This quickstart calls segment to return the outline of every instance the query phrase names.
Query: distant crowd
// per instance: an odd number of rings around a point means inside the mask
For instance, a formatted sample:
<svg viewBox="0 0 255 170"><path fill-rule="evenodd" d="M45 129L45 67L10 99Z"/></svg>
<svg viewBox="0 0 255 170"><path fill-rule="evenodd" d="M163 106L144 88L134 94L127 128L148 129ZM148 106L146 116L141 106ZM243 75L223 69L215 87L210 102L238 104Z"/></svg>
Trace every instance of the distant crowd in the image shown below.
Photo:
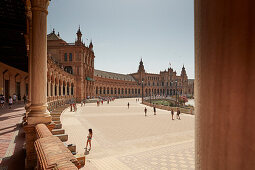
<svg viewBox="0 0 255 170"><path fill-rule="evenodd" d="M17 103L21 103L21 96L17 96L15 92L12 96L9 96L7 97L2 94L0 94L0 108L3 109L8 105L9 109L11 109L13 105ZM27 97L25 94L23 97L24 104L28 103L27 102Z"/></svg>

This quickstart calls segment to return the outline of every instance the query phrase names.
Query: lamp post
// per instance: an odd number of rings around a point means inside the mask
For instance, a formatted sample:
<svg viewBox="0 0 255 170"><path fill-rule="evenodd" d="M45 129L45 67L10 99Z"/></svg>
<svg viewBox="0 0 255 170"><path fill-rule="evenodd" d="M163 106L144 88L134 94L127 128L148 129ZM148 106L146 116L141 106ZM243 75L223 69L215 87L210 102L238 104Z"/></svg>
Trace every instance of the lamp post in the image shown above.
<svg viewBox="0 0 255 170"><path fill-rule="evenodd" d="M142 80L142 104L143 102L143 78Z"/></svg>
<svg viewBox="0 0 255 170"><path fill-rule="evenodd" d="M150 105L151 103L151 89L150 91Z"/></svg>
<svg viewBox="0 0 255 170"><path fill-rule="evenodd" d="M175 80L176 87L175 91L176 95L176 107L177 105L177 92L178 94L177 89L177 80Z"/></svg>

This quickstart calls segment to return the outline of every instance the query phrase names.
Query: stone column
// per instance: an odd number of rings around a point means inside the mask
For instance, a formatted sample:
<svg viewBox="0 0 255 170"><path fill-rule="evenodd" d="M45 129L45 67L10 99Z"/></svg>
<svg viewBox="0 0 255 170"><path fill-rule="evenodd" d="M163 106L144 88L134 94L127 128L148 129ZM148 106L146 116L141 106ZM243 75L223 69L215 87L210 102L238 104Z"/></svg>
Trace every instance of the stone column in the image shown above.
<svg viewBox="0 0 255 170"><path fill-rule="evenodd" d="M32 10L32 28L33 26L32 33L32 63L31 74L32 78L31 87L31 104L30 108L31 110L28 116L28 124L49 123L51 122L51 117L47 109L47 85L46 87L47 79L47 16L48 12L47 9L49 4L49 0L31 0Z"/></svg>
<svg viewBox="0 0 255 170"><path fill-rule="evenodd" d="M26 116L27 118L28 114L31 110L30 111L31 99L31 78L32 56L32 15L31 6L30 8L27 4L27 16L29 20L29 36L28 34L29 40L29 46L28 51L29 49L28 60L28 71L29 75L28 82L28 96L27 103L25 107L26 111Z"/></svg>
<svg viewBox="0 0 255 170"><path fill-rule="evenodd" d="M47 109L47 48L47 39L46 41L47 33L47 9L49 4L49 0L31 0L32 12L32 49L31 47L32 52L30 64L31 70L31 100L31 104L30 109L32 110L28 113L28 117L27 121L28 125L24 126L24 128L26 135L26 169L31 169L35 167L37 162L35 149L34 148L34 141L36 140L35 127L36 124L43 123L47 124L48 127L53 128L55 124L51 124L51 117Z"/></svg>
<svg viewBox="0 0 255 170"><path fill-rule="evenodd" d="M52 82L51 86L52 84L52 96L55 96L55 82Z"/></svg>
<svg viewBox="0 0 255 170"><path fill-rule="evenodd" d="M57 87L56 91L57 89L57 96L59 96L59 83L55 85L57 85L56 89Z"/></svg>
<svg viewBox="0 0 255 170"><path fill-rule="evenodd" d="M67 84L66 82L65 89L65 96L67 96Z"/></svg>
<svg viewBox="0 0 255 170"><path fill-rule="evenodd" d="M254 112L255 108L254 100L255 92L255 25L254 19L255 19L254 1L250 0L241 1L235 0L231 1L225 0L195 0L195 98L196 102L195 115L195 131L196 135L195 142L196 170L220 170L224 169L229 170L245 170L254 169L255 165L255 129L254 131L255 116Z"/></svg>

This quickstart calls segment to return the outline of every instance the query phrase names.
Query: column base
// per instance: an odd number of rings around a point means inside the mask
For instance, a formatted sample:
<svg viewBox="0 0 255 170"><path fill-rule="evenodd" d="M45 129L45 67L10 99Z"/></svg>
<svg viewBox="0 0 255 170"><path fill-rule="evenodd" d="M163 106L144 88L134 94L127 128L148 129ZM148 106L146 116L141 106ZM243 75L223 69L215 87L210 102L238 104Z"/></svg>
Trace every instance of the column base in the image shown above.
<svg viewBox="0 0 255 170"><path fill-rule="evenodd" d="M39 105L31 104L29 108L30 108L31 111L29 113L27 118L27 122L29 125L43 123L43 124L47 124L51 122L52 120L51 116L48 110L47 109L47 104L41 104Z"/></svg>
<svg viewBox="0 0 255 170"><path fill-rule="evenodd" d="M52 119L51 115L46 115L48 116L33 117L28 117L27 119L27 123L30 125L43 123L44 124L50 123L52 120Z"/></svg>

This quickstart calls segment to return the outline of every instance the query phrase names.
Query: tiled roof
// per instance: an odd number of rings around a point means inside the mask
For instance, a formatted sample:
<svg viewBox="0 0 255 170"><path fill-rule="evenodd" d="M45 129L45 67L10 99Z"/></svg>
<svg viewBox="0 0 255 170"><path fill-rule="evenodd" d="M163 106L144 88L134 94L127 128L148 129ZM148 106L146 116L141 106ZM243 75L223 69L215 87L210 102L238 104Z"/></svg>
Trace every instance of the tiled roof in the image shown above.
<svg viewBox="0 0 255 170"><path fill-rule="evenodd" d="M135 81L135 79L130 75L115 73L109 72L98 70L95 69L94 72L94 76L105 78L112 79L120 80L129 81Z"/></svg>
<svg viewBox="0 0 255 170"><path fill-rule="evenodd" d="M62 40L61 37L52 32L53 33L48 34L47 36L47 40Z"/></svg>

